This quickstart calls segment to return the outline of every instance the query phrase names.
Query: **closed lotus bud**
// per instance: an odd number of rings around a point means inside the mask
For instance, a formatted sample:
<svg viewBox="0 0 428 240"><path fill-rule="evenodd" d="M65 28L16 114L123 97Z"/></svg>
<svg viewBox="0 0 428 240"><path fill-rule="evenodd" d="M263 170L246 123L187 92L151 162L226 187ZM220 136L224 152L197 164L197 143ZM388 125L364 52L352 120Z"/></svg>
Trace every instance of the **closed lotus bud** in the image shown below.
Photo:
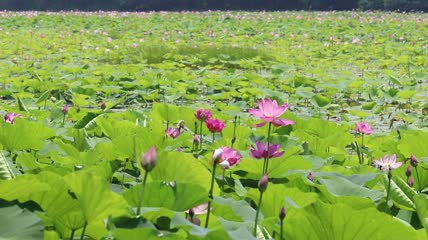
<svg viewBox="0 0 428 240"><path fill-rule="evenodd" d="M76 112L79 113L80 113L81 108L79 107L81 106L77 106L76 108Z"/></svg>
<svg viewBox="0 0 428 240"><path fill-rule="evenodd" d="M67 114L69 111L69 107L66 105L64 105L62 110L64 114Z"/></svg>
<svg viewBox="0 0 428 240"><path fill-rule="evenodd" d="M232 141L232 146L236 141L236 136L233 137L231 143Z"/></svg>
<svg viewBox="0 0 428 240"><path fill-rule="evenodd" d="M311 181L315 180L314 179L314 177L312 173L312 172L309 172L307 175L307 179Z"/></svg>
<svg viewBox="0 0 428 240"><path fill-rule="evenodd" d="M153 147L151 147L148 152L141 156L141 164L143 168L144 169L148 172L150 172L156 165L157 160L157 156L156 149Z"/></svg>
<svg viewBox="0 0 428 240"><path fill-rule="evenodd" d="M286 211L284 207L282 207L280 211L279 216L280 220L283 221L283 219L284 219L286 215Z"/></svg>
<svg viewBox="0 0 428 240"><path fill-rule="evenodd" d="M413 153L410 158L410 162L413 167L416 167L418 164L418 162L415 155Z"/></svg>
<svg viewBox="0 0 428 240"><path fill-rule="evenodd" d="M106 109L106 102L104 101L102 101L101 106L102 111L103 110Z"/></svg>
<svg viewBox="0 0 428 240"><path fill-rule="evenodd" d="M410 187L413 187L414 183L414 179L415 178L411 177L407 180L409 181L407 182Z"/></svg>
<svg viewBox="0 0 428 240"><path fill-rule="evenodd" d="M189 216L192 220L195 214L194 210L193 209L192 207L190 210L189 208Z"/></svg>
<svg viewBox="0 0 428 240"><path fill-rule="evenodd" d="M268 178L267 174L264 174L261 178L258 183L258 188L260 192L265 192L267 188L268 184Z"/></svg>
<svg viewBox="0 0 428 240"><path fill-rule="evenodd" d="M410 166L408 166L405 173L407 177L410 177L412 172L412 167Z"/></svg>
<svg viewBox="0 0 428 240"><path fill-rule="evenodd" d="M215 150L212 158L213 164L217 164L217 163L221 162L222 159L223 149L219 148Z"/></svg>

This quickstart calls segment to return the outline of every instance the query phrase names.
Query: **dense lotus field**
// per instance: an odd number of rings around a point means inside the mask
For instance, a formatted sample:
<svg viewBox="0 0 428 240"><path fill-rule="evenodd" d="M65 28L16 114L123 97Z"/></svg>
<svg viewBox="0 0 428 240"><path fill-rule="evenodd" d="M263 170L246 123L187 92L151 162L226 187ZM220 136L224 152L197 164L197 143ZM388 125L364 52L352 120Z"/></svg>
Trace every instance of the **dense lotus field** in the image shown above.
<svg viewBox="0 0 428 240"><path fill-rule="evenodd" d="M303 12L194 12L172 13L67 12L53 13L31 12L0 12L0 235L0 239L283 239L365 239L427 239L428 227L428 15L419 13Z"/></svg>

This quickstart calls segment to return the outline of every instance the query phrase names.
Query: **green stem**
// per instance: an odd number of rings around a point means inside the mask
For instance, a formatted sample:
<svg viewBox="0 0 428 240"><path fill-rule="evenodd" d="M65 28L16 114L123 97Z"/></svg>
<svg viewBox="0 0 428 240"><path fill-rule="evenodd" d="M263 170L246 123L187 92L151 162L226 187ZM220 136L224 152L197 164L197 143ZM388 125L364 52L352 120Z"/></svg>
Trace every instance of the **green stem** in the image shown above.
<svg viewBox="0 0 428 240"><path fill-rule="evenodd" d="M283 220L281 220L280 227L280 240L283 240Z"/></svg>
<svg viewBox="0 0 428 240"><path fill-rule="evenodd" d="M223 176L222 180L223 179L222 189L221 190L223 194L224 192L224 186L226 185L225 170L227 169L223 169Z"/></svg>
<svg viewBox="0 0 428 240"><path fill-rule="evenodd" d="M142 185L143 185L143 189L141 191L139 195L139 199L137 213L136 215L139 216L141 212L142 201L143 199L145 186L147 179L148 173L146 170L145 173Z"/></svg>
<svg viewBox="0 0 428 240"><path fill-rule="evenodd" d="M81 234L80 240L83 240L85 235L87 224L87 223L86 221Z"/></svg>
<svg viewBox="0 0 428 240"><path fill-rule="evenodd" d="M213 132L212 137L212 143L214 143L215 139L215 132Z"/></svg>
<svg viewBox="0 0 428 240"><path fill-rule="evenodd" d="M267 164L263 164L265 165L264 171L263 169L263 174L267 173L268 172L268 168L270 153L270 144L271 130L272 124L273 123L269 122L268 130L267 141L267 154L265 162Z"/></svg>
<svg viewBox="0 0 428 240"><path fill-rule="evenodd" d="M71 232L70 240L73 240L74 238L75 229L74 228Z"/></svg>
<svg viewBox="0 0 428 240"><path fill-rule="evenodd" d="M386 203L384 211L386 212L387 208L388 208L388 204L390 193L391 184L391 180L392 176L391 177L389 172L388 176L389 174L388 179L388 186L387 190Z"/></svg>
<svg viewBox="0 0 428 240"><path fill-rule="evenodd" d="M200 130L199 134L200 138L199 150L202 150L202 144L203 140L202 129L203 122L201 119L200 124L200 129L198 130Z"/></svg>
<svg viewBox="0 0 428 240"><path fill-rule="evenodd" d="M64 127L66 116L66 114L63 114L63 119L62 124Z"/></svg>
<svg viewBox="0 0 428 240"><path fill-rule="evenodd" d="M422 190L420 183L420 180L417 166L415 166L416 175L418 183L418 191L416 192L420 193Z"/></svg>
<svg viewBox="0 0 428 240"><path fill-rule="evenodd" d="M260 192L259 200L258 203L258 207L256 213L254 228L254 236L258 236L256 235L257 233L257 226L259 214L262 201L263 193L264 192Z"/></svg>
<svg viewBox="0 0 428 240"><path fill-rule="evenodd" d="M210 214L211 207L211 203L213 198L213 192L215 176L216 164L218 163L214 162L213 166L212 175L211 183L209 193L209 197L210 199L208 203L207 214L205 225L205 228L209 227L208 226Z"/></svg>
<svg viewBox="0 0 428 240"><path fill-rule="evenodd" d="M364 155L363 151L360 151L361 156L361 160L360 164L364 164ZM361 147L363 150L364 146L364 132L362 135L362 140Z"/></svg>

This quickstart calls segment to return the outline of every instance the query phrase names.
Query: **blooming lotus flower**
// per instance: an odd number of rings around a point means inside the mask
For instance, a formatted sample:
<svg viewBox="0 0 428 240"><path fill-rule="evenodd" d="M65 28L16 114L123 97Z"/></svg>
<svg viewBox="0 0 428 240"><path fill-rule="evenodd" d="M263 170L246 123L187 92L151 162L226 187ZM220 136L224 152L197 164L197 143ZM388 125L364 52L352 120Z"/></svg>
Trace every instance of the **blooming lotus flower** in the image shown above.
<svg viewBox="0 0 428 240"><path fill-rule="evenodd" d="M282 106L278 106L276 100L272 100L268 98L260 101L258 101L258 109L249 109L248 112L253 115L257 117L262 119L264 122L254 125L257 127L261 127L265 125L267 123L271 123L275 126L283 126L295 124L295 122L287 119L283 119L279 118L288 108L288 104L284 103Z"/></svg>
<svg viewBox="0 0 428 240"><path fill-rule="evenodd" d="M14 119L17 117L21 117L23 116L17 113L11 112L13 113L9 113L5 115L4 120L7 123L14 124Z"/></svg>
<svg viewBox="0 0 428 240"><path fill-rule="evenodd" d="M185 212L189 214L192 213L194 215L200 215L205 214L207 213L208 203L204 203L202 204L197 206L190 209L186 211Z"/></svg>
<svg viewBox="0 0 428 240"><path fill-rule="evenodd" d="M373 131L369 124L365 122L360 122L355 124L356 128L357 129L355 129L357 133L361 133L367 135L369 135L373 133Z"/></svg>
<svg viewBox="0 0 428 240"><path fill-rule="evenodd" d="M256 148L255 148L252 146L250 146L250 152L251 156L257 159L263 159L268 157L268 154L269 156L269 158L274 158L282 156L284 153L284 151L280 152L278 152L279 148L280 148L280 144L270 144L269 146L269 155L268 153L267 148L267 144L263 144L262 142L258 141L256 143Z"/></svg>
<svg viewBox="0 0 428 240"><path fill-rule="evenodd" d="M141 164L144 169L148 172L149 172L156 166L157 160L157 153L155 147L152 146L147 153L143 154L141 158Z"/></svg>
<svg viewBox="0 0 428 240"><path fill-rule="evenodd" d="M219 163L222 160L223 150L222 148L219 148L215 150L212 157L213 164Z"/></svg>
<svg viewBox="0 0 428 240"><path fill-rule="evenodd" d="M401 166L402 164L402 162L396 162L396 155L394 154L390 157L387 155L384 156L384 158L380 158L379 160L375 160L374 163L375 167L380 169L384 171L389 171L393 169L395 169Z"/></svg>
<svg viewBox="0 0 428 240"><path fill-rule="evenodd" d="M199 109L198 109L195 114L195 116L198 120L203 121L208 120L206 119L211 119L212 117L212 115L210 111L209 110Z"/></svg>
<svg viewBox="0 0 428 240"><path fill-rule="evenodd" d="M206 119L205 121L206 125L210 132L223 132L221 131L225 128L225 124L221 120L215 119Z"/></svg>
<svg viewBox="0 0 428 240"><path fill-rule="evenodd" d="M238 151L232 148L222 146L221 148L223 151L223 155L222 153L221 158L223 161L218 164L221 165L223 169L227 169L240 163L240 159L241 157L238 152Z"/></svg>
<svg viewBox="0 0 428 240"><path fill-rule="evenodd" d="M167 128L165 132L165 134L172 138L175 138L179 136L180 134L180 133L179 129L175 128Z"/></svg>

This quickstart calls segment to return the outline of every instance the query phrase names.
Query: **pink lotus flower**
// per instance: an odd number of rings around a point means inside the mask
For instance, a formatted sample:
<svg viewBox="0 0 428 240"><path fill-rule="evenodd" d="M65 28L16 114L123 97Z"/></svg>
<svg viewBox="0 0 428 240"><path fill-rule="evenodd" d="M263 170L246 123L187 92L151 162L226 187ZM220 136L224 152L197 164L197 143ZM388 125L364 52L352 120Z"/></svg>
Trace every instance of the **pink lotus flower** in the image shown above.
<svg viewBox="0 0 428 240"><path fill-rule="evenodd" d="M240 159L241 157L238 152L238 151L232 148L222 146L221 149L223 150L223 154L221 156L222 162L219 163L219 165L221 165L223 169L227 169L240 163Z"/></svg>
<svg viewBox="0 0 428 240"><path fill-rule="evenodd" d="M191 209L192 210L194 215L201 215L207 213L208 203L204 203L202 204L192 208ZM184 212L189 213L190 213L190 209Z"/></svg>
<svg viewBox="0 0 428 240"><path fill-rule="evenodd" d="M373 131L371 127L370 127L368 123L364 122L360 122L355 124L356 128L357 129L355 129L357 133L361 133L367 135L369 135L373 133Z"/></svg>
<svg viewBox="0 0 428 240"><path fill-rule="evenodd" d="M195 114L195 116L198 120L203 121L208 120L206 119L211 119L212 117L212 115L210 111L209 110L199 109L198 109Z"/></svg>
<svg viewBox="0 0 428 240"><path fill-rule="evenodd" d="M166 128L165 134L172 138L175 138L179 136L180 134L179 129L177 128L168 128L167 130Z"/></svg>
<svg viewBox="0 0 428 240"><path fill-rule="evenodd" d="M380 158L379 160L375 160L374 163L375 167L380 169L384 171L389 171L393 169L395 169L401 166L402 164L402 162L396 162L396 155L394 154L390 157L387 155L384 156L384 158Z"/></svg>
<svg viewBox="0 0 428 240"><path fill-rule="evenodd" d="M17 117L21 117L23 116L17 113L11 112L13 113L6 114L4 118L4 121L7 123L14 124L14 119Z"/></svg>
<svg viewBox="0 0 428 240"><path fill-rule="evenodd" d="M225 128L225 124L221 120L215 119L206 119L205 121L206 125L210 132L223 132L221 131Z"/></svg>
<svg viewBox="0 0 428 240"><path fill-rule="evenodd" d="M144 169L148 172L149 172L156 166L157 160L157 153L155 147L152 146L147 153L143 154L141 158L141 164Z"/></svg>
<svg viewBox="0 0 428 240"><path fill-rule="evenodd" d="M275 126L283 126L295 124L295 122L287 119L283 119L279 118L288 108L288 104L284 103L282 106L278 106L276 100L272 100L268 98L266 99L261 100L263 101L258 101L258 109L249 109L248 112L253 115L265 121L254 126L258 127L262 127L267 123L271 123Z"/></svg>
<svg viewBox="0 0 428 240"><path fill-rule="evenodd" d="M263 144L262 142L258 141L256 143L256 148L255 148L252 146L250 146L250 152L251 156L257 159L263 159L268 157L268 155L267 144ZM274 158L282 156L284 153L284 151L280 152L278 152L279 148L280 148L280 144L270 144L269 147L269 158Z"/></svg>

